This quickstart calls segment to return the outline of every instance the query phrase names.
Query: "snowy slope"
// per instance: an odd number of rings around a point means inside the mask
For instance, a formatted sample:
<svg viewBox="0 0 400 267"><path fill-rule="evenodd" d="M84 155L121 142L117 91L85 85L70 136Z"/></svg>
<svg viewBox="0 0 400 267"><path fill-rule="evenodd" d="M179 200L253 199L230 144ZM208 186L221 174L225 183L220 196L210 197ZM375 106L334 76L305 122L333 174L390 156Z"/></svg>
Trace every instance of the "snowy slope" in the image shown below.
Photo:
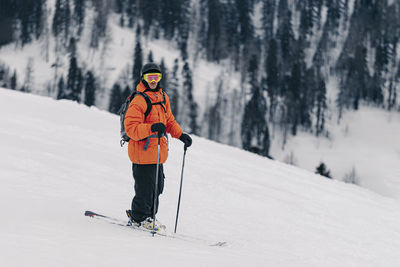
<svg viewBox="0 0 400 267"><path fill-rule="evenodd" d="M330 103L326 126L331 138L316 138L310 134L299 131L297 137L290 136L286 146L282 149L282 132L277 130L272 134L270 155L278 160L283 161L292 154L298 166L313 172L321 160L327 165L335 179L341 180L355 168L359 185L384 195L400 199L400 143L397 136L400 131L400 113L387 112L380 109L363 107L357 112L347 111L339 126L336 122L337 112L335 101L340 83L332 76L327 81L328 99ZM91 6L87 11L83 34L77 45L78 66L85 72L90 70L95 74L99 87L96 104L101 109L108 109L110 90L117 80L122 83L131 84L130 75L136 38L135 30L119 27L119 16L111 12L108 18L108 29L106 38L101 39L98 50L90 47L94 11ZM242 118L240 108L231 106L238 97L233 94L235 90L241 91L240 75L233 70L229 61L215 64L193 56L196 52L191 45L189 60L193 73L194 97L197 101L199 110L198 123L201 124L202 136L208 136L208 122L204 112L217 102L217 89L223 79L224 90L221 108L225 110L235 110L235 114L224 117L222 123L225 129L219 139L223 143L241 147L240 130L234 131L233 140L228 140L230 128L240 129ZM10 76L15 69L19 88L25 83L28 61L32 66L31 90L33 94L56 96L57 92L53 86L55 81L62 76L66 79L68 71L70 54L65 51L57 57L55 52L56 44L54 37L50 34L47 47L45 37L21 47L14 43L0 47L0 63L9 66ZM165 40L153 40L142 37L143 56L146 62L148 53L152 51L155 61L160 62L162 58L171 73L174 60L180 57L179 51L173 43ZM329 69L334 66L342 48L349 25L342 21L340 36L334 38L337 42L337 48L331 50L328 57L332 62L325 67ZM311 41L312 45L307 52L307 64L310 65L321 34L322 27ZM258 2L253 21L260 36L261 2ZM47 1L47 6L50 10L47 19L48 27L52 22L55 0ZM297 10L293 13L296 22L294 28L297 36L300 14ZM349 2L349 15L353 13L354 0ZM321 16L325 23L327 10L325 6ZM294 7L294 2L289 0L290 6ZM270 124L270 128L279 128ZM182 75L180 69L177 75Z"/></svg>
<svg viewBox="0 0 400 267"><path fill-rule="evenodd" d="M3 266L308 266L400 266L400 207L398 202L356 186L326 179L306 171L230 147L194 137L194 142L187 154L183 192L177 238L153 237L149 234L110 224L83 216L83 212L88 209L122 219L126 218L123 211L130 206L133 186L126 150L119 147L119 122L117 116L68 101L62 101L0 89L0 211L0 255ZM166 183L158 217L172 231L174 224L183 151L182 142L172 139L169 160L166 166ZM218 247L209 245L222 241L228 242L226 246Z"/></svg>

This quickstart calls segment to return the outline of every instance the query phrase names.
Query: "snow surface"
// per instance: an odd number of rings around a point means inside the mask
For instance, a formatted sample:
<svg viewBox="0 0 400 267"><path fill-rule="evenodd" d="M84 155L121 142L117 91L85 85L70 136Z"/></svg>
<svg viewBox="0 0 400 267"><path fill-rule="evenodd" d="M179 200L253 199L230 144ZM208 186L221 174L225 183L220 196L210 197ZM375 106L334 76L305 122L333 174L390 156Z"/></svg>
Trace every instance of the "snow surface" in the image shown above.
<svg viewBox="0 0 400 267"><path fill-rule="evenodd" d="M400 207L398 202L357 186L330 180L301 169L197 137L187 153L178 234L176 238L160 237L82 216L86 209L125 220L125 209L129 208L133 190L133 182L126 150L119 147L119 118L106 112L67 101L55 101L49 98L0 89L0 211L0 258L3 266L305 266L400 266ZM182 142L171 139L170 157L165 167L167 177L158 216L171 232L174 226L183 151ZM227 242L226 247L209 246L218 242Z"/></svg>

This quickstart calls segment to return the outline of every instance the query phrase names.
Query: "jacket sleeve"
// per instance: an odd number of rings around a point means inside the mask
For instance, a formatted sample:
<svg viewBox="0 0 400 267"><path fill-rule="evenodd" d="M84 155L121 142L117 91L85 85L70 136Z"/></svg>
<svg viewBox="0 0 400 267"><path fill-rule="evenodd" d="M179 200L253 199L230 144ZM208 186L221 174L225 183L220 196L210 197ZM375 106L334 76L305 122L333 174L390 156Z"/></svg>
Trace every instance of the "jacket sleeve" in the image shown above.
<svg viewBox="0 0 400 267"><path fill-rule="evenodd" d="M125 116L124 124L127 135L133 140L138 141L146 138L151 135L151 124L147 123L144 123L145 117L144 115L147 108L147 103L143 97L135 97L131 102Z"/></svg>
<svg viewBox="0 0 400 267"><path fill-rule="evenodd" d="M175 138L179 138L182 134L183 131L182 130L180 126L175 119L174 115L172 113L170 106L169 98L166 94L166 110L167 112L166 117L167 121L166 128L167 133L171 134L171 136Z"/></svg>

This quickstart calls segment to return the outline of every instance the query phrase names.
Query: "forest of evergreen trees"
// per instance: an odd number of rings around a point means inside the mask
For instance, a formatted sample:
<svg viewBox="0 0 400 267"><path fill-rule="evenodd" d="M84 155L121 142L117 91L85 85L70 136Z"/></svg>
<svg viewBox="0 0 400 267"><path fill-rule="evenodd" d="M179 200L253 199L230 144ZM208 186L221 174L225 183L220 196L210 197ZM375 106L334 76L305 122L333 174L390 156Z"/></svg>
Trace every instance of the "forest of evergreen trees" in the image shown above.
<svg viewBox="0 0 400 267"><path fill-rule="evenodd" d="M56 39L59 53L69 53L68 73L57 73L57 61L52 79L55 85L48 91L53 91L58 99L68 99L96 106L96 92L101 88L100 79L89 69L85 69L77 54L76 48L85 27L89 27L85 20L88 9L94 10L90 41L90 48L98 49L100 40L107 35L107 18L111 15L119 16L119 27L130 28L136 35L151 39L165 39L175 44L180 53L172 68L167 68L163 60L158 62L166 72L162 82L171 100L171 105L177 118L188 131L221 142L221 134L226 131L229 139L236 132L240 132L242 147L265 156L269 155L271 127L281 127L285 140L290 135L296 135L299 129L311 132L316 135L324 135L328 109L327 82L331 77L338 77L339 91L334 102L339 112L339 118L346 109L358 109L361 103L389 109L398 109L398 93L400 84L400 62L397 54L400 34L400 1L378 0L354 0L354 7L350 0L206 0L202 1L180 0L155 0L150 2L143 0L55 0L55 7L49 7L46 0L1 0L0 5L0 47L12 43L23 46L36 40L48 40L49 36ZM204 120L199 120L199 105L194 96L192 61L199 58L226 66L241 74L240 87L228 96L223 93L229 90L222 81L215 89L216 102L204 108ZM142 66L145 62L153 61L152 53L145 54L140 38L136 38L129 76L115 81L114 85L106 91L110 92L109 112L117 113L121 104L134 88ZM30 92L28 81L18 83L16 73L0 62L0 81L4 87ZM49 8L53 10L50 16Z"/></svg>

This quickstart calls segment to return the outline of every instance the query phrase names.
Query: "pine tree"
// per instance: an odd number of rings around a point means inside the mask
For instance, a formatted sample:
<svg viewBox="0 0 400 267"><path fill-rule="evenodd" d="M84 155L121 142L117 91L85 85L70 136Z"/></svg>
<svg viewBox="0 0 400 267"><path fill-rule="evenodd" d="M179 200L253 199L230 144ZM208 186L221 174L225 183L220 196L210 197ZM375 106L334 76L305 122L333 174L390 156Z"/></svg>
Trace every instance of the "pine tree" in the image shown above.
<svg viewBox="0 0 400 267"><path fill-rule="evenodd" d="M59 37L61 33L65 34L62 37L64 41L67 41L69 37L70 23L71 16L70 7L70 1L68 0L56 0L55 7L54 17L53 18L52 31L55 37Z"/></svg>
<svg viewBox="0 0 400 267"><path fill-rule="evenodd" d="M278 57L278 49L277 44L275 39L271 39L269 42L267 59L265 62L266 66L265 67L267 76L266 81L267 86L268 96L270 100L270 108L269 117L273 120L279 94L279 80Z"/></svg>
<svg viewBox="0 0 400 267"><path fill-rule="evenodd" d="M275 0L263 0L262 24L263 24L264 36L265 41L267 42L273 37L274 25L275 10L276 6Z"/></svg>
<svg viewBox="0 0 400 267"><path fill-rule="evenodd" d="M136 4L136 0L127 0L126 9L126 13L128 20L128 26L129 28L133 28L135 24L136 20L136 12L137 8Z"/></svg>
<svg viewBox="0 0 400 267"><path fill-rule="evenodd" d="M160 64L160 68L162 73L162 78L160 82L160 87L164 89L165 91L168 90L168 70L166 66L165 65L164 59L163 57ZM148 60L150 61L148 62L154 62L152 61Z"/></svg>
<svg viewBox="0 0 400 267"><path fill-rule="evenodd" d="M222 110L221 108L223 104L223 100L222 96L223 92L223 80L220 80L218 85L217 92L217 96L215 104L213 105L209 108L208 121L208 139L216 141L219 141L220 139L222 128L222 116L223 118Z"/></svg>
<svg viewBox="0 0 400 267"><path fill-rule="evenodd" d="M178 23L179 18L180 14L179 12L180 8L180 1L172 0L165 0L160 2L160 8L163 12L160 12L160 26L163 30L165 39L170 40L174 37Z"/></svg>
<svg viewBox="0 0 400 267"><path fill-rule="evenodd" d="M15 69L14 72L10 80L10 87L11 89L16 90L17 86L17 75Z"/></svg>
<svg viewBox="0 0 400 267"><path fill-rule="evenodd" d="M110 1L94 1L95 12L93 21L92 25L91 34L90 47L97 49L99 46L100 39L106 36L107 30L108 17L110 5Z"/></svg>
<svg viewBox="0 0 400 267"><path fill-rule="evenodd" d="M280 0L278 3L277 10L277 14L278 24L281 25L286 18L288 10L289 10L288 0Z"/></svg>
<svg viewBox="0 0 400 267"><path fill-rule="evenodd" d="M269 132L266 118L267 108L267 104L259 84L258 77L258 59L253 55L249 63L248 73L251 92L251 97L249 101L245 106L241 128L241 137L243 149L256 152L264 156L268 156L270 143L269 136Z"/></svg>
<svg viewBox="0 0 400 267"><path fill-rule="evenodd" d="M34 80L34 74L33 76L34 68L34 61L32 57L29 57L28 60L25 71L25 77L24 84L21 91L28 93L32 92L33 88Z"/></svg>
<svg viewBox="0 0 400 267"><path fill-rule="evenodd" d="M178 33L177 40L178 46L180 50L182 58L185 61L188 57L188 52L187 48L189 35L190 31L190 0L180 0L179 12L178 27Z"/></svg>
<svg viewBox="0 0 400 267"><path fill-rule="evenodd" d="M208 17L207 21L208 23L207 32L206 45L207 59L210 61L219 61L222 48L220 47L221 43L220 36L221 38L221 18L222 16L220 8L220 4L218 0L207 0L208 9Z"/></svg>
<svg viewBox="0 0 400 267"><path fill-rule="evenodd" d="M377 104L382 104L383 100L383 89L385 81L384 77L388 70L388 65L390 60L389 49L389 44L386 38L382 37L377 46L375 56L374 70L375 72L373 77L370 83L369 89L367 93L367 99Z"/></svg>
<svg viewBox="0 0 400 267"><path fill-rule="evenodd" d="M125 27L125 23L128 16L127 17L127 12L128 8L129 0L116 0L115 3L115 12L120 15L119 26L121 27ZM131 27L134 25L132 24L130 27ZM129 22L129 17L128 20Z"/></svg>
<svg viewBox="0 0 400 267"><path fill-rule="evenodd" d="M160 0L152 0L150 5L149 0L138 0L139 8L140 15L143 20L143 25L144 35L148 35L151 28L156 22L155 20L159 18L160 14L159 13L161 9L159 8L160 4Z"/></svg>
<svg viewBox="0 0 400 267"><path fill-rule="evenodd" d="M192 19L191 24L192 33L194 37L195 43L194 52L195 50L195 58L197 58L197 55L206 51L207 45L208 40L207 39L209 21L208 16L208 1L199 1L194 7L195 10L199 10L195 14L194 19ZM224 14L222 15L221 22L221 27L223 27ZM221 8L224 5L220 5Z"/></svg>
<svg viewBox="0 0 400 267"><path fill-rule="evenodd" d="M12 42L14 39L14 31L15 21L17 17L17 12L18 10L16 1L1 1L0 8L0 23L1 27L0 42L0 46L5 45Z"/></svg>
<svg viewBox="0 0 400 267"><path fill-rule="evenodd" d="M327 2L327 16L326 21L324 25L322 35L318 44L317 51L313 58L313 65L323 66L325 63L325 53L331 52L329 51L336 46L336 37L339 33L339 25L342 11L341 13L340 9L342 0L332 0ZM343 3L344 5L347 3Z"/></svg>
<svg viewBox="0 0 400 267"><path fill-rule="evenodd" d="M77 26L77 32L78 36L81 36L84 26L85 14L85 1L83 0L74 0L74 11L72 17L73 20L75 25Z"/></svg>
<svg viewBox="0 0 400 267"><path fill-rule="evenodd" d="M153 54L151 50L150 50L147 57L147 62L154 62Z"/></svg>
<svg viewBox="0 0 400 267"><path fill-rule="evenodd" d="M20 38L22 45L29 43L32 39L31 35L32 33L33 24L32 23L33 19L32 12L34 9L34 1L26 1L25 5L20 5L19 15L20 21Z"/></svg>
<svg viewBox="0 0 400 267"><path fill-rule="evenodd" d="M320 69L325 65L325 61L323 53L323 51L326 47L328 45L324 42L322 42L322 39L324 39L324 36L325 32L324 32L319 43L316 51L313 57L312 61L314 66Z"/></svg>
<svg viewBox="0 0 400 267"><path fill-rule="evenodd" d="M245 72L247 68L252 54L256 51L260 51L261 49L259 46L259 40L254 39L254 29L252 17L253 15L253 1L243 0L235 0L235 2L238 14L238 33L239 41L238 45L239 55L238 53L239 61L239 66L241 73Z"/></svg>
<svg viewBox="0 0 400 267"><path fill-rule="evenodd" d="M41 46L41 54L46 62L47 63L49 63L50 57L50 38L51 32L48 20L49 14L49 10L47 7L47 3L45 3L43 9L44 9L43 14L42 23L41 21L42 33L42 41L43 39ZM52 90L50 88L49 95Z"/></svg>
<svg viewBox="0 0 400 267"><path fill-rule="evenodd" d="M9 68L5 66L2 66L1 62L0 65L0 87L9 88L8 84L9 80Z"/></svg>
<svg viewBox="0 0 400 267"><path fill-rule="evenodd" d="M383 90L382 88L384 83L384 79L381 77L380 76L378 72L375 72L373 76L370 80L368 84L368 89L367 87L368 93L368 97L367 99L377 104L382 104L383 102Z"/></svg>
<svg viewBox="0 0 400 267"><path fill-rule="evenodd" d="M80 102L81 93L82 89L82 74L80 69L77 65L77 61L75 57L71 55L70 60L69 70L68 72L66 88L65 93L65 98L74 101Z"/></svg>
<svg viewBox="0 0 400 267"><path fill-rule="evenodd" d="M239 25L240 39L239 39L241 44L246 44L253 39L254 31L254 29L251 18L253 11L252 5L252 1L244 0L235 0L235 2L237 9L239 13Z"/></svg>
<svg viewBox="0 0 400 267"><path fill-rule="evenodd" d="M313 15L313 11L312 6L309 6L309 1L301 1L303 2L299 2L300 8L300 14L299 37L300 39L307 40L308 36L313 34L312 30L314 25Z"/></svg>
<svg viewBox="0 0 400 267"><path fill-rule="evenodd" d="M348 77L351 81L347 89L352 91L352 95L353 107L356 111L358 108L360 99L365 98L367 94L367 90L370 78L368 69L367 56L367 49L361 45L356 48L354 60L354 75Z"/></svg>
<svg viewBox="0 0 400 267"><path fill-rule="evenodd" d="M339 122L342 117L344 109L348 108L351 97L350 91L348 87L349 82L353 80L351 80L351 75L353 74L353 70L352 65L353 65L353 61L352 59L348 59L349 65L349 69L347 74L341 74L346 77L342 77L340 82L339 91L336 100L336 104L338 108L338 120Z"/></svg>
<svg viewBox="0 0 400 267"><path fill-rule="evenodd" d="M255 87L257 88L253 88L253 93L250 101L246 104L243 116L241 127L241 135L242 145L243 149L250 151L255 149L259 151L261 155L265 156L269 155L270 140L268 126L265 118L266 108L266 103L265 99L261 93L260 88Z"/></svg>
<svg viewBox="0 0 400 267"><path fill-rule="evenodd" d="M171 77L169 80L167 92L169 97L171 109L176 118L180 115L179 112L180 110L178 109L179 105L179 91L178 93L179 83L178 73L179 67L179 63L178 59L175 59Z"/></svg>
<svg viewBox="0 0 400 267"><path fill-rule="evenodd" d="M43 27L45 18L44 12L46 9L46 0L33 0L23 1L9 0L7 1L0 1L0 23L1 27L0 36L0 45L9 43L15 39L19 41L22 46L32 41L34 38L39 39L43 31Z"/></svg>
<svg viewBox="0 0 400 267"><path fill-rule="evenodd" d="M122 93L122 101L123 101L129 97L131 93L131 90L129 86L127 85ZM133 89L136 90L136 87Z"/></svg>
<svg viewBox="0 0 400 267"><path fill-rule="evenodd" d="M188 123L187 124L189 133L198 134L199 128L197 122L198 110L198 106L194 99L193 92L192 72L187 61L185 61L182 72L183 76L183 92L185 92L185 94L186 98L185 98L188 117L187 119Z"/></svg>
<svg viewBox="0 0 400 267"><path fill-rule="evenodd" d="M115 12L119 14L122 14L124 12L125 4L126 1L124 0L115 0Z"/></svg>
<svg viewBox="0 0 400 267"><path fill-rule="evenodd" d="M388 87L389 95L388 93L387 105L387 109L390 110L394 107L395 101L392 100L394 100L393 97L395 90L395 86L396 86L394 82L394 79L391 79Z"/></svg>
<svg viewBox="0 0 400 267"><path fill-rule="evenodd" d="M75 57L76 55L76 41L74 37L71 37L69 42L68 49L67 49L71 56Z"/></svg>
<svg viewBox="0 0 400 267"><path fill-rule="evenodd" d="M64 0L63 20L64 24L63 26L64 34L64 40L68 40L69 39L70 31L71 12L70 9L70 0Z"/></svg>
<svg viewBox="0 0 400 267"><path fill-rule="evenodd" d="M239 22L239 13L235 4L235 0L228 0L226 5L221 5L221 7L223 18L223 29L226 33L226 39L227 45L226 49L229 56L233 59L235 70L239 70L240 49L241 45L240 41Z"/></svg>
<svg viewBox="0 0 400 267"><path fill-rule="evenodd" d="M327 108L326 90L325 81L321 78L320 77L319 85L317 89L316 96L316 136L318 136L323 132L325 125L325 112Z"/></svg>
<svg viewBox="0 0 400 267"><path fill-rule="evenodd" d="M332 0L327 2L327 7L328 9L327 13L326 28L327 26L326 31L335 36L339 34L338 30L341 16L341 1L343 0Z"/></svg>
<svg viewBox="0 0 400 267"><path fill-rule="evenodd" d="M298 115L299 113L299 123L306 129L311 129L312 125L311 119L311 115L314 107L315 91L316 85L314 76L308 76L307 70L304 58L305 58L304 51L304 43L302 43L302 40L298 40L297 50L294 54L297 61L300 67L300 82L298 85L300 89L299 110Z"/></svg>
<svg viewBox="0 0 400 267"><path fill-rule="evenodd" d="M90 71L89 70L86 74L85 79L85 97L84 104L88 106L92 106L95 105L95 98L96 88L95 79L93 73Z"/></svg>
<svg viewBox="0 0 400 267"><path fill-rule="evenodd" d="M63 20L63 5L62 7L63 0L56 0L52 26L52 31L55 37L58 37L61 32L63 28L63 24L62 26Z"/></svg>
<svg viewBox="0 0 400 267"><path fill-rule="evenodd" d="M389 93L387 101L388 105L388 110L390 110L394 108L396 104L397 98L397 87L399 86L400 82L400 63L397 67L397 71L394 76L391 80L389 86Z"/></svg>
<svg viewBox="0 0 400 267"><path fill-rule="evenodd" d="M65 85L63 76L62 75L58 82L57 87L58 92L57 93L57 97L58 101L60 99L64 99L66 98L65 89Z"/></svg>
<svg viewBox="0 0 400 267"><path fill-rule="evenodd" d="M84 80L84 76L83 76L81 68L78 68L77 73L77 78L76 83L74 89L74 96L76 97L76 101L80 103L81 101L81 96L83 88Z"/></svg>
<svg viewBox="0 0 400 267"><path fill-rule="evenodd" d="M132 75L133 81L140 78L142 66L143 66L143 57L141 45L140 40L140 35L137 34L136 37L137 39L134 51L133 67L132 71ZM134 88L136 88L136 86L134 83Z"/></svg>
<svg viewBox="0 0 400 267"><path fill-rule="evenodd" d="M397 101L397 89L396 91L397 87L394 91L391 104L392 106L396 106L395 105ZM399 84L400 80L400 67L398 67L398 71L396 75L395 82L396 80L396 87Z"/></svg>
<svg viewBox="0 0 400 267"><path fill-rule="evenodd" d="M291 74L288 86L288 90L286 98L286 108L287 112L286 116L287 116L286 122L291 126L291 133L296 136L297 132L297 128L300 122L300 117L299 113L300 109L301 85L302 81L302 75L300 65L299 63L295 63L292 68Z"/></svg>
<svg viewBox="0 0 400 267"><path fill-rule="evenodd" d="M44 25L45 24L44 21L47 20L46 14L45 13L47 8L47 4L45 0L34 0L33 20L34 20L35 25L34 26L34 31L36 39L39 39L43 31Z"/></svg>
<svg viewBox="0 0 400 267"><path fill-rule="evenodd" d="M117 83L115 83L111 91L111 94L109 106L109 110L111 113L118 114L119 109L120 110L122 103L124 99L123 99L120 85Z"/></svg>
<svg viewBox="0 0 400 267"><path fill-rule="evenodd" d="M330 179L332 179L331 174L330 176L330 171L328 170L326 165L322 162L321 162L319 166L317 166L315 173Z"/></svg>
<svg viewBox="0 0 400 267"><path fill-rule="evenodd" d="M283 21L279 26L277 35L280 42L280 48L283 60L287 64L283 67L287 68L289 64L288 62L292 58L293 54L292 53L292 49L294 46L294 39L295 41L291 19L292 21L291 11L287 9L287 15L286 13L285 18ZM287 0L283 0L281 1L285 1Z"/></svg>

